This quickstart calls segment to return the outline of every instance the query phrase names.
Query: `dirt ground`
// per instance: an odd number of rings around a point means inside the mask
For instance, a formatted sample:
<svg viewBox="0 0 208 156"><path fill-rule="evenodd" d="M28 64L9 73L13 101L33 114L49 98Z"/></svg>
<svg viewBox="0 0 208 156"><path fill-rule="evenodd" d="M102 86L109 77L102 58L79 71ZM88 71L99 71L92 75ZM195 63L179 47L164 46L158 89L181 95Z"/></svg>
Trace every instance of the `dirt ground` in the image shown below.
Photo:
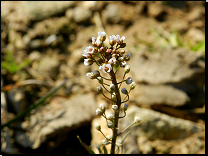
<svg viewBox="0 0 208 156"><path fill-rule="evenodd" d="M186 49L203 57L205 56L205 1L179 1L181 2L165 1L161 2L143 1L117 1L110 2L104 1L83 1L69 2L65 4L53 4L48 1L46 5L30 2L23 2L1 1L1 86L2 90L1 107L1 123L4 123L11 119L34 103L48 92L65 78L70 80L61 89L56 92L54 96L47 99L47 103L57 97L66 98L71 96L71 94L82 93L89 91L84 82L74 86L73 83L79 83L79 76L86 74L83 63L82 51L91 44L91 38L97 36L97 31L105 31L108 36L115 34L119 34L126 37L125 41L127 44L126 51L129 51L133 54L139 51L148 51L151 53L168 48L176 48L180 47ZM13 149L3 152L6 153L29 153L33 151L29 148L25 148L17 144L12 134L16 130L27 131L16 126L10 127ZM200 101L201 105L194 107L200 109L194 121L205 125L205 106L205 102ZM159 143L171 149L168 153L186 153L175 145L187 146L179 141L175 142L171 142L167 143ZM163 150L163 146L157 146L157 141L149 143L155 147L155 153L159 153ZM201 144L201 149L193 151L191 153L205 153L205 144ZM205 142L205 133L201 133L198 137L202 138L202 142ZM1 138L3 150L5 139ZM72 153L74 151L63 149L65 152ZM188 145L191 149L195 145ZM198 85L204 86L204 82ZM64 145L63 148L68 148Z"/></svg>

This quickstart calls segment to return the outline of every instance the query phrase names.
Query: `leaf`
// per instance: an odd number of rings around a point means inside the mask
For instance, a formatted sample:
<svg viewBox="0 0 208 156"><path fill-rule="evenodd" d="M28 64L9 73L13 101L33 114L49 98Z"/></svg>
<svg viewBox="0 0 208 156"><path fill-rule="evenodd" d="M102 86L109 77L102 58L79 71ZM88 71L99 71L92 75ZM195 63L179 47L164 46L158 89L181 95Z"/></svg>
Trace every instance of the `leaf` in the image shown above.
<svg viewBox="0 0 208 156"><path fill-rule="evenodd" d="M99 154L103 154L103 153L99 146L97 145L92 145L89 147L96 147L98 149L99 153Z"/></svg>
<svg viewBox="0 0 208 156"><path fill-rule="evenodd" d="M104 144L103 148L104 154L108 154L107 150Z"/></svg>
<svg viewBox="0 0 208 156"><path fill-rule="evenodd" d="M91 154L96 154L84 143L78 135L77 136L77 137L84 148Z"/></svg>

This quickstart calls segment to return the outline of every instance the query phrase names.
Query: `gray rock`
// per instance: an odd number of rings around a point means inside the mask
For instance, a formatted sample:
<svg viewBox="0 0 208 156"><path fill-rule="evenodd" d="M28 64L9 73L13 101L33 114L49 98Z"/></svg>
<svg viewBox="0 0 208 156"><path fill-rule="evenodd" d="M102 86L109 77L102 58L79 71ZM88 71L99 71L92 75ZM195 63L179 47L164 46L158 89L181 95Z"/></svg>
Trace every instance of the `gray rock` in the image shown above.
<svg viewBox="0 0 208 156"><path fill-rule="evenodd" d="M91 19L92 14L93 13L89 10L85 8L81 7L76 7L73 12L73 16L72 17L74 21L78 23L82 23L88 21L89 21L90 17Z"/></svg>
<svg viewBox="0 0 208 156"><path fill-rule="evenodd" d="M64 99L57 100L41 108L41 109L30 116L30 121L24 121L21 125L25 128L29 128L30 130L29 139L32 143L32 148L35 149L41 146L41 144L47 141L48 139L53 138L56 143L57 147L66 137L69 131L73 130L81 126L82 124L90 122L95 114L96 104L94 98L91 94L80 94L72 97L66 100Z"/></svg>
<svg viewBox="0 0 208 156"><path fill-rule="evenodd" d="M188 95L184 92L172 86L168 85L143 85L141 84L137 86L136 87L131 93L130 96L131 96L131 100L136 101L136 103L143 105L158 105L162 104L171 106L175 107L184 105L190 102L190 99Z"/></svg>
<svg viewBox="0 0 208 156"><path fill-rule="evenodd" d="M135 81L142 83L153 84L170 84L174 85L178 88L187 92L195 89L196 87L195 83L196 84L205 74L205 68L200 64L205 64L204 60L201 59L201 56L195 53L190 52L184 49L167 49L163 51L157 51L153 53L145 52L139 52L134 54L134 57L131 58L131 61L129 61L129 65L131 66L131 73L134 80Z"/></svg>
<svg viewBox="0 0 208 156"><path fill-rule="evenodd" d="M27 14L29 19L34 20L41 20L65 11L70 7L75 6L73 5L77 2L73 1L50 1L52 2L46 1L23 1L22 3L21 1L22 8L25 12L25 14Z"/></svg>
<svg viewBox="0 0 208 156"><path fill-rule="evenodd" d="M115 24L119 22L121 19L120 15L119 17L119 11L118 13L119 9L118 6L114 4L108 4L106 8L106 9L103 14L105 21L107 21L109 23Z"/></svg>
<svg viewBox="0 0 208 156"><path fill-rule="evenodd" d="M143 108L140 108L136 106L130 106L128 110L127 111L127 115L124 119L120 120L121 122L121 127L123 127L119 129L123 129L129 125L133 122L135 116L139 116L142 120L140 124L131 127L131 135L138 136L142 136L146 137L151 140L159 139L168 140L174 140L183 139L188 137L195 133L200 132L202 132L204 129L202 125L191 121L178 118L172 117L168 115L164 114L151 110Z"/></svg>

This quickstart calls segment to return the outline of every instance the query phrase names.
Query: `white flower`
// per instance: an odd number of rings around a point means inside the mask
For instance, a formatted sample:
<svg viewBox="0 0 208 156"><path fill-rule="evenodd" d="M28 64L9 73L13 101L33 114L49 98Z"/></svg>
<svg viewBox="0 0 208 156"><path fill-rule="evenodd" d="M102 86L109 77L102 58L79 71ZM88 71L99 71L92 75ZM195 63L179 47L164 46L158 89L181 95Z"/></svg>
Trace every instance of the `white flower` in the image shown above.
<svg viewBox="0 0 208 156"><path fill-rule="evenodd" d="M119 61L123 62L122 61L124 60L123 57L119 57L118 60Z"/></svg>
<svg viewBox="0 0 208 156"><path fill-rule="evenodd" d="M87 53L93 53L94 52L94 48L91 46L87 47L86 48Z"/></svg>
<svg viewBox="0 0 208 156"><path fill-rule="evenodd" d="M106 37L106 35L105 31L101 32L98 32L98 36L100 36L100 40L103 41L105 41Z"/></svg>
<svg viewBox="0 0 208 156"><path fill-rule="evenodd" d="M116 37L117 36L113 35L108 37L110 37L110 42L109 42L112 47L116 42Z"/></svg>
<svg viewBox="0 0 208 156"><path fill-rule="evenodd" d="M122 42L125 40L125 36L122 36L120 39L121 43Z"/></svg>
<svg viewBox="0 0 208 156"><path fill-rule="evenodd" d="M126 62L127 61L124 61L120 63L121 68L122 67L125 67L127 65Z"/></svg>
<svg viewBox="0 0 208 156"><path fill-rule="evenodd" d="M101 116L103 113L101 109L97 108L96 111L96 115Z"/></svg>
<svg viewBox="0 0 208 156"><path fill-rule="evenodd" d="M116 40L118 45L119 44L123 43L123 42L125 38L125 36L120 37L120 35L116 35Z"/></svg>
<svg viewBox="0 0 208 156"><path fill-rule="evenodd" d="M103 91L101 86L98 86L97 89L98 92L101 93L103 92L101 91Z"/></svg>
<svg viewBox="0 0 208 156"><path fill-rule="evenodd" d="M112 109L117 110L118 110L118 106L116 105L112 105Z"/></svg>
<svg viewBox="0 0 208 156"><path fill-rule="evenodd" d="M133 82L130 84L130 89L133 90L135 88L136 84L137 83Z"/></svg>
<svg viewBox="0 0 208 156"><path fill-rule="evenodd" d="M99 131L101 130L101 128L100 124L96 123L95 122L94 127L95 129Z"/></svg>
<svg viewBox="0 0 208 156"><path fill-rule="evenodd" d="M131 66L127 65L125 67L125 73L129 73L130 71L130 67Z"/></svg>
<svg viewBox="0 0 208 156"><path fill-rule="evenodd" d="M87 57L88 53L87 54L87 50L84 50L82 56Z"/></svg>
<svg viewBox="0 0 208 156"><path fill-rule="evenodd" d="M115 91L114 94L113 92L111 96L112 100L116 100L116 96Z"/></svg>
<svg viewBox="0 0 208 156"><path fill-rule="evenodd" d="M96 43L99 48L102 44L100 36L98 36L96 42Z"/></svg>
<svg viewBox="0 0 208 156"><path fill-rule="evenodd" d="M120 40L120 35L117 34L116 37L117 42L121 41Z"/></svg>
<svg viewBox="0 0 208 156"><path fill-rule="evenodd" d="M107 118L108 120L112 120L114 117L114 115L112 114L107 114Z"/></svg>
<svg viewBox="0 0 208 156"><path fill-rule="evenodd" d="M112 137L111 135L107 135L106 137L109 141Z"/></svg>
<svg viewBox="0 0 208 156"><path fill-rule="evenodd" d="M113 84L111 84L109 88L110 88L111 91L114 91L115 89L115 85Z"/></svg>
<svg viewBox="0 0 208 156"><path fill-rule="evenodd" d="M99 70L103 70L104 73L109 73L112 69L111 65L109 64L104 63L103 65L99 67Z"/></svg>
<svg viewBox="0 0 208 156"><path fill-rule="evenodd" d="M95 79L95 77L93 73L91 72L89 73L87 73L86 76L87 76L91 79Z"/></svg>
<svg viewBox="0 0 208 156"><path fill-rule="evenodd" d="M96 44L96 38L94 37L92 37L92 43L94 47Z"/></svg>
<svg viewBox="0 0 208 156"><path fill-rule="evenodd" d="M100 104L100 108L104 113L106 108L105 105L105 104Z"/></svg>
<svg viewBox="0 0 208 156"><path fill-rule="evenodd" d="M141 118L137 116L135 116L134 121L134 123L140 123L141 122Z"/></svg>
<svg viewBox="0 0 208 156"><path fill-rule="evenodd" d="M91 59L84 59L84 64L85 66L89 66L93 64L93 60Z"/></svg>
<svg viewBox="0 0 208 156"><path fill-rule="evenodd" d="M117 58L113 57L108 61L109 64L114 65L115 65L117 60L115 59Z"/></svg>

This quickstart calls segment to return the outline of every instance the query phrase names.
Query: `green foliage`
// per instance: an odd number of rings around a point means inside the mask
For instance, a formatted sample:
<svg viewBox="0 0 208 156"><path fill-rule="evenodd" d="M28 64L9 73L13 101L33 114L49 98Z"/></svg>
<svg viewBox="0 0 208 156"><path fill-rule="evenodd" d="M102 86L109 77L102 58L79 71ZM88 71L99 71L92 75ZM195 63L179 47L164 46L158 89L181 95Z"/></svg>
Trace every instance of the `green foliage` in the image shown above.
<svg viewBox="0 0 208 156"><path fill-rule="evenodd" d="M6 53L3 61L1 61L1 68L5 69L6 71L12 74L14 74L23 68L27 66L30 62L30 60L28 59L23 60L22 62L18 64L15 60L15 59L12 52L11 51L7 51L7 53Z"/></svg>
<svg viewBox="0 0 208 156"><path fill-rule="evenodd" d="M82 145L89 153L90 154L96 154L89 148L91 147L89 147L83 142L79 136L77 136L77 137ZM99 147L99 146L98 145L98 147Z"/></svg>
<svg viewBox="0 0 208 156"><path fill-rule="evenodd" d="M183 47L188 49L194 52L206 53L205 52L205 40L202 40L195 44L191 43L191 41L184 38L184 36L178 33L177 29L176 29L171 33L168 32L161 27L157 28L152 28L150 29L152 34L154 35L157 40L157 43L155 44L158 44L163 47L171 46L171 47L175 48L179 47ZM155 43L152 43L152 47L154 44ZM149 44L147 46L151 44L149 42Z"/></svg>

